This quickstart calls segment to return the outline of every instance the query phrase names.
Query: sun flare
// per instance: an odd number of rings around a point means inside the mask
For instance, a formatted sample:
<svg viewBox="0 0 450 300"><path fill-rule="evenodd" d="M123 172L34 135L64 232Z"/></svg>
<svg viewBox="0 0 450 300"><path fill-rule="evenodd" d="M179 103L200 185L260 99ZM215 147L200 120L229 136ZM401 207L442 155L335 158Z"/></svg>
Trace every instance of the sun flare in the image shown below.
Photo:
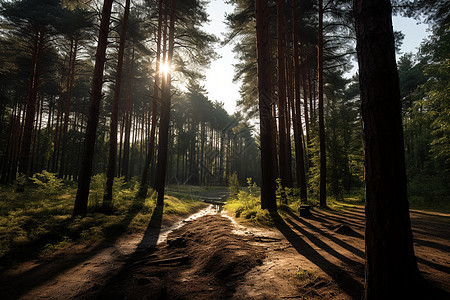
<svg viewBox="0 0 450 300"><path fill-rule="evenodd" d="M171 72L171 67L166 63L162 63L160 66L160 72L164 74L167 74Z"/></svg>

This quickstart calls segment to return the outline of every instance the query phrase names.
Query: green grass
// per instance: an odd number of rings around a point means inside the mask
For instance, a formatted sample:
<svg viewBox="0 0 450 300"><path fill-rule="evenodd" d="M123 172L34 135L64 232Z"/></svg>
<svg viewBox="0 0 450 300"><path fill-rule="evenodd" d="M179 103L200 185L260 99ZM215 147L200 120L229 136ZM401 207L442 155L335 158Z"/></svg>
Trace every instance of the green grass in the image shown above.
<svg viewBox="0 0 450 300"><path fill-rule="evenodd" d="M259 226L273 227L278 221L279 216L272 214L266 209L261 209L260 191L256 190L248 189L250 191L240 190L236 196L229 197L224 207L224 209L233 215L239 222Z"/></svg>
<svg viewBox="0 0 450 300"><path fill-rule="evenodd" d="M298 280L308 283L313 282L318 278L318 275L313 272L308 270L304 270L299 268L296 273L295 276Z"/></svg>
<svg viewBox="0 0 450 300"><path fill-rule="evenodd" d="M77 188L71 183L67 183L48 193L39 184L33 183L26 184L24 193L15 192L15 185L0 185L0 263L9 264L26 259L49 255L60 249L79 243L95 244L105 239L117 237L125 233L136 232L143 232L147 227L156 206L156 193L150 190L146 199L135 198L139 187L134 183L128 186L121 180L117 180L118 184L114 189L113 210L106 215L102 210L100 196L103 190L104 176L96 177L91 189L88 209L88 213L85 218L71 217ZM196 197L189 198L185 197L165 196L163 222L169 222L175 218L192 213L206 206L203 202L198 201Z"/></svg>
<svg viewBox="0 0 450 300"><path fill-rule="evenodd" d="M420 197L415 197L413 196L409 198L410 208L411 209L426 211L431 212L436 212L450 214L450 201L435 202L427 203L424 198Z"/></svg>

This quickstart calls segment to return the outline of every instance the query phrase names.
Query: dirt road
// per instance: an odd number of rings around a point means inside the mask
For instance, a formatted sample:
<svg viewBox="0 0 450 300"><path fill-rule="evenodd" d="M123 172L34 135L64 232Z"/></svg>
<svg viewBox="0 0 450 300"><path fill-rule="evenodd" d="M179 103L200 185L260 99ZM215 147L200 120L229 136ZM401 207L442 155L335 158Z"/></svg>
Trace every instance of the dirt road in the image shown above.
<svg viewBox="0 0 450 300"><path fill-rule="evenodd" d="M153 229L148 231L144 238L137 236L125 237L113 246L100 250L94 255L90 253L60 260L67 262L58 266L53 263L40 266L43 271L47 267L47 272L36 272L32 267L25 272L11 271L3 276L1 283L9 282L8 288L2 287L2 299L17 298L29 299L46 298L62 299L67 298L90 299L94 298L115 299L330 299L360 299L363 290L364 272L364 242L363 235L364 221L363 208L357 207L341 212L315 211L310 218L300 218L292 214L285 218L283 222L273 229L247 228L236 224L228 216L211 210L203 216L185 221L183 226L170 233L167 240L155 246L155 242L166 230ZM429 215L421 212L412 212L416 251L420 269L427 279L448 293L450 289L450 242L449 217ZM38 276L52 274L50 278Z"/></svg>

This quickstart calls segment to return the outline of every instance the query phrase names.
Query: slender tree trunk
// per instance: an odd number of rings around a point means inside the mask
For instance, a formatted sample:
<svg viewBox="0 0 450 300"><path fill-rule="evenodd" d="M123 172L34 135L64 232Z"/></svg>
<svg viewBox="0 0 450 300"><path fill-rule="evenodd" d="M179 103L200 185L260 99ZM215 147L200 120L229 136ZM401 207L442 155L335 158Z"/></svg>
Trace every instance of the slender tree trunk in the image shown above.
<svg viewBox="0 0 450 300"><path fill-rule="evenodd" d="M5 152L3 153L0 171L1 169L1 182L3 183L7 183L7 178L9 171L8 166L9 168L9 163L12 159L8 159L9 154L12 153L11 149L13 145L14 137L14 130L16 114L16 109L17 105L15 105L11 113L10 120L7 133L7 142Z"/></svg>
<svg viewBox="0 0 450 300"><path fill-rule="evenodd" d="M20 147L23 137L25 122L27 106L22 107L22 105L19 105L18 112L18 116L16 121L16 125L17 124L15 128L16 132L14 134L15 139L14 146L14 150L12 153L11 165L10 170L9 181L14 181L16 178L17 167L20 153Z"/></svg>
<svg viewBox="0 0 450 300"><path fill-rule="evenodd" d="M126 1L120 36L116 74L113 99L110 130L109 151L107 173L107 178L102 207L106 209L111 209L113 187L117 154L117 136L119 103L122 79L123 61L126 37L130 4L130 0L126 0Z"/></svg>
<svg viewBox="0 0 450 300"><path fill-rule="evenodd" d="M309 144L310 138L309 134L310 132L309 126L310 120L309 122L308 107L308 101L307 78L306 72L307 70L307 57L306 53L305 48L301 39L300 40L300 56L301 62L300 66L301 72L301 79L303 90L304 109L305 121L306 140ZM298 30L297 33L298 35Z"/></svg>
<svg viewBox="0 0 450 300"><path fill-rule="evenodd" d="M357 49L359 66L364 140L366 219L365 233L366 253L366 270L365 299L425 299L433 296L421 294L421 281L414 252L407 195L407 184L404 151L404 147L398 74L395 59L395 51L390 2L378 0L355 0L354 4L357 38Z"/></svg>
<svg viewBox="0 0 450 300"><path fill-rule="evenodd" d="M285 50L286 70L285 75L286 83L287 99L285 108L286 130L285 141L286 139L286 149L287 171L287 182L286 186L293 187L292 161L292 154L291 131L291 123L292 117L291 112L291 108L295 106L293 105L294 97L294 88L293 79L294 73L293 64L291 50L291 42L290 37L286 28L286 25L284 21L285 40Z"/></svg>
<svg viewBox="0 0 450 300"><path fill-rule="evenodd" d="M52 159L52 166L51 170L54 172L57 171L59 157L60 131L61 133L60 126L61 109L62 97L62 88L64 80L63 81L64 76L62 70L61 78L60 89L58 97L57 105L57 110L56 115L57 113L56 122L54 136L54 145Z"/></svg>
<svg viewBox="0 0 450 300"><path fill-rule="evenodd" d="M98 128L100 103L102 96L103 73L106 57L107 40L109 28L109 24L113 0L104 0L98 40L98 44L96 54L96 60L93 78L91 94L91 100L84 144L83 154L79 176L78 187L73 214L75 216L80 215L85 216L87 212L87 208L90 184L92 173L93 156L95 144L97 127Z"/></svg>
<svg viewBox="0 0 450 300"><path fill-rule="evenodd" d="M273 141L272 118L271 113L272 92L270 52L270 48L268 16L268 0L255 1L256 24L257 42L258 78L259 103L260 121L261 153L262 180L261 191L261 209L267 209L273 212L277 210L275 194L275 183L273 163L275 159L276 153L274 153Z"/></svg>
<svg viewBox="0 0 450 300"><path fill-rule="evenodd" d="M148 150L147 150L143 173L142 172L140 195L145 198L147 194L148 186L148 175L150 164L152 160L154 151L157 117L157 113L158 103L160 100L159 95L159 91L161 87L159 85L160 61L161 51L161 42L162 20L163 15L162 6L162 0L158 0L158 9L159 13L158 17L157 48L156 59L155 78L153 90L152 107L151 123L151 127Z"/></svg>
<svg viewBox="0 0 450 300"><path fill-rule="evenodd" d="M39 77L41 60L44 40L44 29L42 25L35 33L35 39L33 48L31 76L29 85L27 107L26 112L25 125L22 142L20 153L19 168L19 173L25 175L29 175L29 163L31 146L31 142L34 124L36 109L37 94L39 89ZM23 190L22 186L17 188L19 191Z"/></svg>
<svg viewBox="0 0 450 300"><path fill-rule="evenodd" d="M69 73L67 85L67 89L65 105L64 122L62 136L61 159L59 177L63 178L62 177L66 175L65 165L66 161L66 156L67 136L70 112L70 104L72 96L74 84L75 68L77 52L78 44L78 39L71 42L71 58L69 61Z"/></svg>
<svg viewBox="0 0 450 300"><path fill-rule="evenodd" d="M46 133L48 137L48 138L51 142L52 136L53 125L54 111L54 104L55 96L53 96L52 95L51 100L49 103L49 110L47 124ZM42 165L42 169L46 169L46 170L50 171L50 164L51 160L49 157L47 160L47 167L45 167L45 163L43 158Z"/></svg>
<svg viewBox="0 0 450 300"><path fill-rule="evenodd" d="M293 109L295 112L296 119L295 117L294 131L296 154L296 161L297 169L296 167L297 183L300 190L300 196L301 202L306 203L307 199L306 177L305 173L304 154L304 150L301 135L302 130L303 130L301 118L300 99L300 72L299 53L297 22L297 5L296 0L292 0L293 22L293 45L294 67L294 78L295 100L295 106ZM306 97L303 98L306 104ZM307 111L305 111L305 116L307 116Z"/></svg>
<svg viewBox="0 0 450 300"><path fill-rule="evenodd" d="M316 120L315 117L315 105L313 104L314 94L313 76L311 73L311 69L312 68L308 67L308 82L309 98L310 116L310 122L314 128L314 124Z"/></svg>
<svg viewBox="0 0 450 300"><path fill-rule="evenodd" d="M117 161L118 165L117 176L120 177L122 172L122 157L123 139L125 122L125 118L124 114L123 114L120 131L119 151L118 159Z"/></svg>
<svg viewBox="0 0 450 300"><path fill-rule="evenodd" d="M157 178L156 189L158 194L157 203L158 206L162 206L164 202L164 196L165 182L167 170L168 143L169 137L169 126L170 116L171 96L170 94L171 78L170 72L164 75L163 80L165 83L163 84L164 92L162 93L161 106L160 128L159 133L158 163L157 172ZM172 62L174 47L174 33L175 11L175 0L171 0L171 6L168 44L169 44L166 62L170 69Z"/></svg>
<svg viewBox="0 0 450 300"><path fill-rule="evenodd" d="M31 156L30 169L30 176L35 173L35 163L36 149L38 143L39 145L39 139L38 139L40 132L42 122L42 109L44 101L43 96L39 94L37 101L37 111L35 123L36 123L33 134L33 139Z"/></svg>
<svg viewBox="0 0 450 300"><path fill-rule="evenodd" d="M125 99L125 136L123 146L124 151L123 151L122 174L125 178L126 181L128 181L130 177L129 171L130 151L130 142L133 112L132 96L133 90L133 77L134 75L133 70L134 68L135 50L133 46L130 67L128 74L128 84Z"/></svg>
<svg viewBox="0 0 450 300"><path fill-rule="evenodd" d="M285 34L284 5L284 0L277 0L277 39L278 61L278 111L279 157L279 169L281 181L283 187L287 186L291 187L289 180L289 175L290 171L288 163L288 143L286 138L287 134L286 97L286 82L285 77L286 77L285 54Z"/></svg>
<svg viewBox="0 0 450 300"><path fill-rule="evenodd" d="M324 114L323 91L323 0L319 0L319 25L318 32L319 30L318 47L318 85L319 109L319 132L320 154L320 173L319 196L320 207L326 207L326 168L325 137Z"/></svg>

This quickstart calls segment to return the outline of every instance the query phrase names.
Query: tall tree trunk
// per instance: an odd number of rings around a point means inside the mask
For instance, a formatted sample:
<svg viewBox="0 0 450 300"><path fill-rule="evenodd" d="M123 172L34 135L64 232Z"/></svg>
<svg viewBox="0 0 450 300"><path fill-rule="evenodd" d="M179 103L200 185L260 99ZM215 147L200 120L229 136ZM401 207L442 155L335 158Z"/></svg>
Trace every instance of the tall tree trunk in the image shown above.
<svg viewBox="0 0 450 300"><path fill-rule="evenodd" d="M126 0L120 36L116 74L113 99L110 130L109 151L107 173L107 178L102 206L106 209L111 209L112 195L115 172L117 153L117 136L119 103L122 79L123 61L126 37L130 4L130 0Z"/></svg>
<svg viewBox="0 0 450 300"><path fill-rule="evenodd" d="M10 154L12 151L14 139L14 130L16 117L16 113L17 105L14 105L13 109L11 113L10 120L7 133L7 141L6 148L3 154L0 168L1 172L1 180L0 182L5 183L9 182L8 181L7 177L8 177L10 161L13 159L8 159L8 157L11 157Z"/></svg>
<svg viewBox="0 0 450 300"><path fill-rule="evenodd" d="M256 24L257 42L258 78L259 103L260 123L261 153L262 182L261 189L261 208L273 211L277 210L275 194L275 183L273 163L276 155L273 145L272 114L271 108L272 96L271 68L270 55L270 48L268 16L268 0L255 1Z"/></svg>
<svg viewBox="0 0 450 300"><path fill-rule="evenodd" d="M38 138L40 133L42 121L42 109L44 101L44 99L43 95L39 95L37 101L37 111L35 123L36 121L36 123L33 134L33 139L31 155L30 170L30 176L35 173L35 161L36 149L38 143L39 145L39 138Z"/></svg>
<svg viewBox="0 0 450 300"><path fill-rule="evenodd" d="M309 98L310 118L310 124L314 125L314 124L316 121L315 114L315 106L313 102L314 94L313 76L311 73L311 67L308 67L308 82Z"/></svg>
<svg viewBox="0 0 450 300"><path fill-rule="evenodd" d="M29 163L31 146L31 142L34 124L36 109L37 94L39 89L39 77L44 37L45 27L41 26L37 31L36 29L32 58L32 63L31 76L28 91L28 97L24 131L20 153L19 168L19 173L25 175L29 175ZM18 187L19 191L24 189L22 187Z"/></svg>
<svg viewBox="0 0 450 300"><path fill-rule="evenodd" d="M121 176L122 164L122 154L123 142L124 130L125 120L125 116L123 116L120 128L120 134L119 149L119 153L117 162L118 166L117 175L119 177Z"/></svg>
<svg viewBox="0 0 450 300"><path fill-rule="evenodd" d="M289 179L290 169L288 163L288 152L287 129L286 98L286 82L285 77L286 77L285 54L285 33L284 4L284 0L277 0L277 40L278 62L278 112L279 148L279 169L282 186L286 186L291 187L292 185Z"/></svg>
<svg viewBox="0 0 450 300"><path fill-rule="evenodd" d="M145 198L147 194L148 186L148 176L150 164L152 160L154 151L157 118L157 114L158 102L160 101L159 94L160 87L159 84L160 62L161 50L161 41L162 21L163 13L162 8L162 4L163 0L158 0L158 9L159 13L158 17L157 48L156 59L155 78L153 90L152 107L151 124L151 128L149 140L149 144L144 165L141 181L140 196Z"/></svg>
<svg viewBox="0 0 450 300"><path fill-rule="evenodd" d="M124 176L126 181L128 181L130 177L129 171L130 151L130 142L133 113L132 97L133 89L133 77L134 75L133 70L134 68L135 50L133 46L130 67L128 74L128 85L126 90L125 101L125 135L123 145L123 153L122 172L122 176Z"/></svg>
<svg viewBox="0 0 450 300"><path fill-rule="evenodd" d="M304 156L304 150L301 136L303 130L301 118L300 99L300 72L298 36L297 19L297 5L296 0L292 0L293 24L293 45L294 67L294 79L295 101L295 106L293 109L295 112L295 116L294 133L296 156L296 165L297 183L300 190L300 196L301 202L306 203L307 199L306 177L305 173ZM304 100L306 104L306 98L304 94ZM305 116L307 116L307 111L305 111Z"/></svg>
<svg viewBox="0 0 450 300"><path fill-rule="evenodd" d="M357 48L362 107L363 132L364 136L366 220L365 232L366 254L366 270L365 299L418 299L431 298L420 293L420 277L414 252L407 194L407 184L404 151L404 147L398 74L395 59L395 51L390 2L379 0L354 0L354 11L356 20Z"/></svg>
<svg viewBox="0 0 450 300"><path fill-rule="evenodd" d="M309 132L310 134L309 124L310 124L308 112L308 101L307 78L306 72L307 70L307 57L304 44L303 43L301 39L300 40L300 56L301 62L300 66L301 72L301 79L303 90L304 107L305 121L306 140L309 144L310 139ZM298 30L297 33L298 35Z"/></svg>
<svg viewBox="0 0 450 300"><path fill-rule="evenodd" d="M162 206L164 202L164 195L165 183L167 168L168 144L169 136L169 127L170 115L171 97L170 93L171 79L171 73L169 72L163 76L163 88L164 90L162 94L161 105L161 112L160 123L159 138L158 157L157 176L156 189L158 194L157 203L158 206ZM168 45L169 43L168 51L166 59L166 63L170 71L174 49L174 33L175 11L175 0L171 0L171 6Z"/></svg>
<svg viewBox="0 0 450 300"><path fill-rule="evenodd" d="M20 147L23 137L24 130L25 124L26 109L27 110L26 106L22 107L22 105L19 105L18 110L18 118L17 116L15 131L14 136L15 140L14 145L14 150L12 153L11 166L10 168L9 181L14 181L16 178L16 176L18 161L20 153ZM20 186L19 189L20 191Z"/></svg>
<svg viewBox="0 0 450 300"><path fill-rule="evenodd" d="M318 32L319 30L318 47L318 85L319 109L319 132L320 154L320 173L319 196L320 207L326 207L326 171L325 134L324 117L323 84L323 0L319 0L319 25Z"/></svg>
<svg viewBox="0 0 450 300"><path fill-rule="evenodd" d="M52 172L57 172L57 169L59 157L60 132L61 132L60 126L60 122L62 107L62 94L64 79L64 71L62 71L61 74L61 80L59 88L59 93L57 103L56 122L54 136L52 160L52 169L51 167Z"/></svg>
<svg viewBox="0 0 450 300"><path fill-rule="evenodd" d="M69 121L70 109L70 104L72 96L74 83L75 69L76 59L78 44L78 40L77 38L71 42L71 58L69 61L69 74L67 84L67 89L65 105L64 122L62 136L61 159L59 177L63 178L62 177L66 175L65 173L67 173L65 169L67 138L68 125Z"/></svg>
<svg viewBox="0 0 450 300"><path fill-rule="evenodd" d="M99 120L99 113L100 103L102 96L103 73L105 63L108 33L109 29L109 24L113 0L104 0L98 40L98 44L96 54L96 61L94 71L91 94L88 122L87 125L82 159L79 176L78 187L73 214L75 216L79 215L86 216L87 210L90 182L91 182L93 157L96 138L96 133Z"/></svg>

